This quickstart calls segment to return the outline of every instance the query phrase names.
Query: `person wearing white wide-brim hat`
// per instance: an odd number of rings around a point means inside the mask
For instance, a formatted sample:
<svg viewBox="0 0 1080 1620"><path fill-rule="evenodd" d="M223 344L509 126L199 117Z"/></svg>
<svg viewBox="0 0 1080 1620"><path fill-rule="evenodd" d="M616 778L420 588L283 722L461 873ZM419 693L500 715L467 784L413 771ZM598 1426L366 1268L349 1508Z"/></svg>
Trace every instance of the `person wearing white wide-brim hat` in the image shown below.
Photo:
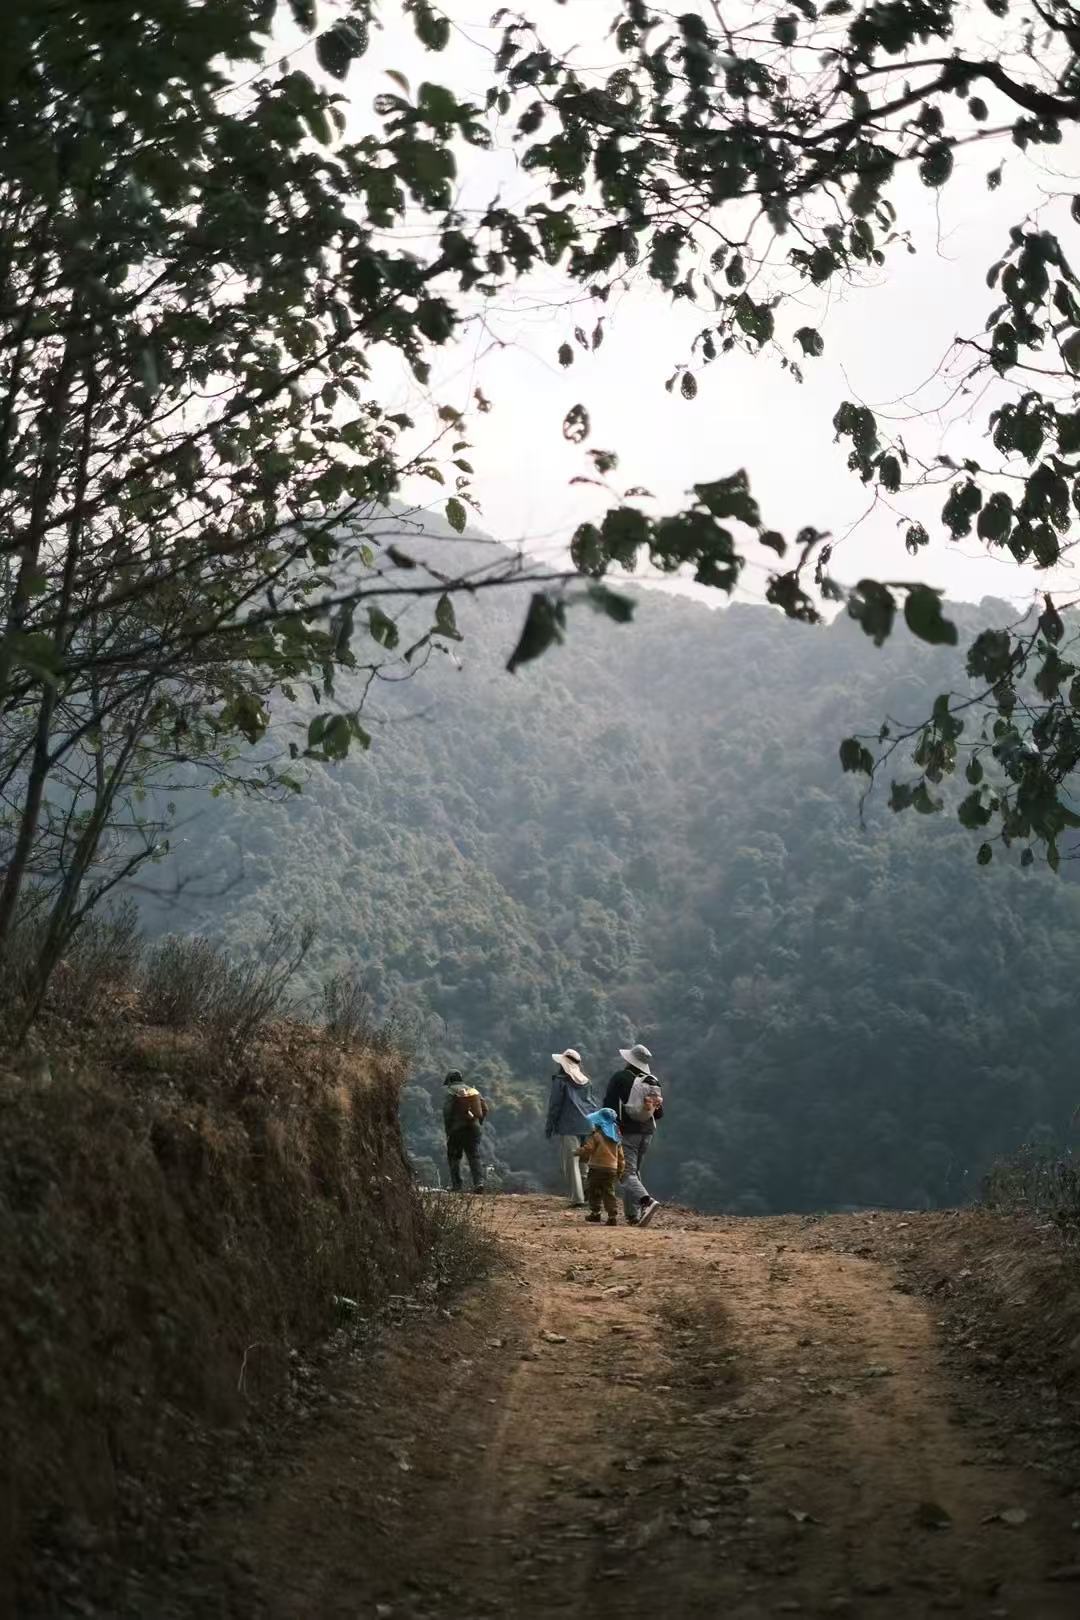
<svg viewBox="0 0 1080 1620"><path fill-rule="evenodd" d="M626 1222L632 1225L646 1225L660 1206L648 1191L642 1179L643 1160L656 1129L656 1123L663 1117L663 1099L659 1084L651 1068L652 1054L643 1044L636 1044L619 1052L624 1066L611 1077L604 1096L604 1106L614 1110L621 1126L626 1170L621 1184ZM636 1112L632 1094L646 1105L643 1113Z"/></svg>
<svg viewBox="0 0 1080 1620"><path fill-rule="evenodd" d="M569 1046L564 1052L551 1054L557 1068L552 1078L545 1134L548 1139L557 1137L560 1142L561 1169L567 1186L572 1207L584 1207L585 1199L577 1150L592 1131L586 1117L596 1109L588 1077L583 1071L581 1053Z"/></svg>

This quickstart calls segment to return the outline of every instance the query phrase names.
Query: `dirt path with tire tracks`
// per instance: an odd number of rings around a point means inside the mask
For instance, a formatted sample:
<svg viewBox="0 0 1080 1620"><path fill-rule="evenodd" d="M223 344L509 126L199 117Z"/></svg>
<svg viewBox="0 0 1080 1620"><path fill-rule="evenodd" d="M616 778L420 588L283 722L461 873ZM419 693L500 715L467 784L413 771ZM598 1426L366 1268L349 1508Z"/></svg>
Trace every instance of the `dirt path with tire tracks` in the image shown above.
<svg viewBox="0 0 1080 1620"><path fill-rule="evenodd" d="M1080 1609L1077 1509L1067 1492L1000 1451L994 1414L965 1388L962 1401L941 1355L931 1308L901 1288L888 1265L821 1246L822 1221L697 1219L665 1212L645 1231L590 1227L549 1199L492 1199L491 1214L508 1246L509 1268L444 1314L401 1332L371 1363L350 1368L336 1397L335 1416L262 1488L261 1499L211 1532L201 1552L206 1594L199 1613L284 1620L437 1620L447 1617L703 1617L745 1620L788 1613L906 1618L946 1612L985 1619L1074 1620Z"/></svg>

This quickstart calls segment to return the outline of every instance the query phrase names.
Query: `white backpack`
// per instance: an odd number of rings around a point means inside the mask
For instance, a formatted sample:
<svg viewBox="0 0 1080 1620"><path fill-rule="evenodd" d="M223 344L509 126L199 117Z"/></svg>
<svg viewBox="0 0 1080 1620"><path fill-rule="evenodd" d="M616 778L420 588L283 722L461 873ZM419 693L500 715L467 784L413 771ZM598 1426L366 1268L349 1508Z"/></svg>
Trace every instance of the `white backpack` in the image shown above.
<svg viewBox="0 0 1080 1620"><path fill-rule="evenodd" d="M639 1075L635 1079L623 1111L635 1122L643 1124L650 1120L657 1107L662 1105L662 1095L660 1087L654 1080Z"/></svg>

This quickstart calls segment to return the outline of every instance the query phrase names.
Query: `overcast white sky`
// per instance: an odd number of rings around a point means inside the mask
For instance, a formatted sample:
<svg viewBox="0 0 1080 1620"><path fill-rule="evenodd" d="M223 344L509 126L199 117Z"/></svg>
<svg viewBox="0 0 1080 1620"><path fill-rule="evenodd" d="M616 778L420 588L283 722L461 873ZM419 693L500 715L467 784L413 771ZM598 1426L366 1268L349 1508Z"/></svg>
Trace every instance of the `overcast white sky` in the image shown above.
<svg viewBox="0 0 1080 1620"><path fill-rule="evenodd" d="M604 508L598 491L568 482L590 468L560 433L561 418L578 400L587 404L594 427L589 443L619 452L621 485L643 484L657 496L657 511L677 509L693 483L746 467L766 522L789 535L808 522L840 539L832 571L848 584L863 576L924 579L959 599L977 600L988 594L1023 600L1047 579L985 552L976 541L947 545L934 521L945 494L880 505L863 521L869 494L845 468L846 450L832 442L832 413L844 397L907 415L905 401L936 372L956 335L976 335L995 300L983 276L1001 252L1010 226L1051 193L1074 190L1080 154L1075 145L1045 150L1037 167L1005 141L960 151L954 179L939 197L906 174L891 194L919 250L912 256L898 246L872 286L835 288L829 299L802 309L790 324L819 324L826 341L825 356L805 362L801 387L782 371L776 354L725 356L699 376L699 396L691 403L662 387L704 318L646 283L600 307L565 307L581 290L553 276L493 313L486 330L472 325L435 380L434 396L464 409L479 382L496 409L470 421L483 527L497 538L555 560L578 522ZM460 96L482 100L498 35L483 4L452 0L442 8L456 25L449 49L439 57L423 52L393 3L382 6L383 27L347 80L350 133L379 126L371 110L375 95L392 89L386 68L450 84ZM579 39L582 63L610 71L620 59L600 35L612 13L610 0L537 1L528 14L560 47ZM535 182L518 169L507 130L505 149L466 160L461 203L481 207L499 190L509 204L535 195ZM923 453L979 454L980 441L964 414L974 404L976 427L985 419L987 403L973 395L911 426L907 439ZM562 371L555 353L578 323L590 329L602 312L607 333L601 349ZM903 550L901 517L920 517L932 531L933 547L914 562ZM746 572L744 596L761 596L769 553L764 553ZM925 409L944 407L953 385L938 379L917 396ZM984 176L1004 156L1005 182L991 194ZM1050 583L1072 593L1075 583L1070 569ZM431 505L431 484L410 493ZM413 403L416 391L402 384L401 403Z"/></svg>

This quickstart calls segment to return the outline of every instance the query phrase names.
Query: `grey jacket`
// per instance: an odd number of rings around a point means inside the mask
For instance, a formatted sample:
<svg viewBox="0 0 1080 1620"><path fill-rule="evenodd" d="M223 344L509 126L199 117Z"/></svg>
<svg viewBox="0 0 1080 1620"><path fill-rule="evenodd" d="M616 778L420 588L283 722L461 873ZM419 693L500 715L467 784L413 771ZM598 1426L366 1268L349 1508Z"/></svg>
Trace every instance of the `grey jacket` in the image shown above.
<svg viewBox="0 0 1080 1620"><path fill-rule="evenodd" d="M584 1137L589 1135L592 1128L586 1121L586 1116L595 1110L596 1106L589 1086L581 1087L574 1084L564 1075L560 1073L552 1077L548 1112L545 1131L546 1136L562 1135Z"/></svg>

